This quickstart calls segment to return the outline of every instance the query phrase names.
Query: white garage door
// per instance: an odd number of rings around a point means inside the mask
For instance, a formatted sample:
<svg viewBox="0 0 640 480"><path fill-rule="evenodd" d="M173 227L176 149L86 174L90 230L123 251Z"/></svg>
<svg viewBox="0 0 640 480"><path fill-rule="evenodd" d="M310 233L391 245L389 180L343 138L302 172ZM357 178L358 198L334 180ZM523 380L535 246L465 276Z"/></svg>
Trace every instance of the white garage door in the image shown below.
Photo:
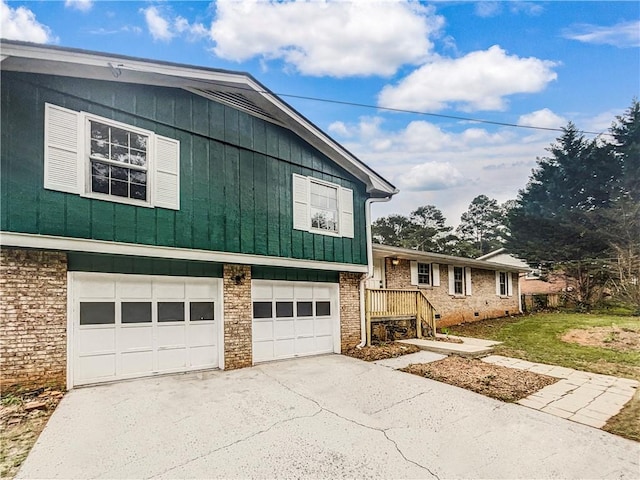
<svg viewBox="0 0 640 480"><path fill-rule="evenodd" d="M253 318L253 361L257 362L335 352L340 353L339 306L339 289L338 284L327 283L254 280L252 284Z"/></svg>
<svg viewBox="0 0 640 480"><path fill-rule="evenodd" d="M70 337L71 376L74 385L78 385L158 374L219 367L221 304L219 300L220 280L207 278L152 276L73 272L70 281L71 314L73 333Z"/></svg>

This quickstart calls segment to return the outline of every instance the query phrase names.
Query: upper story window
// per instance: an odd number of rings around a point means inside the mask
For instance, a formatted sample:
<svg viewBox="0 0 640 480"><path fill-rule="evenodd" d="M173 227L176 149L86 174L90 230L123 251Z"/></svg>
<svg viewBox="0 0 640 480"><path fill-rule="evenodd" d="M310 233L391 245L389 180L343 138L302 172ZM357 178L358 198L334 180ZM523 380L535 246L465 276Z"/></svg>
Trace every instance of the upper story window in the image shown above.
<svg viewBox="0 0 640 480"><path fill-rule="evenodd" d="M496 271L496 295L503 297L511 296L513 295L512 276L512 272Z"/></svg>
<svg viewBox="0 0 640 480"><path fill-rule="evenodd" d="M91 192L144 201L148 200L147 189L148 173L148 150L149 136L127 129L120 128L94 120L89 120L90 132L90 142L89 155L91 171Z"/></svg>
<svg viewBox="0 0 640 480"><path fill-rule="evenodd" d="M338 191L337 187L322 184L310 179L310 204L311 228L316 229L325 230L330 232L337 233L339 229Z"/></svg>
<svg viewBox="0 0 640 480"><path fill-rule="evenodd" d="M354 238L354 225L353 190L335 184L311 177L293 174L292 186L293 194L293 228L299 230L326 235Z"/></svg>
<svg viewBox="0 0 640 480"><path fill-rule="evenodd" d="M160 207L179 210L179 178L180 144L178 140L161 136L150 131L104 118L85 112L78 112L54 105L45 104L45 161L44 184L45 188L113 202L149 207Z"/></svg>
<svg viewBox="0 0 640 480"><path fill-rule="evenodd" d="M449 283L449 294L455 296L470 296L472 293L471 268L467 267L455 266L449 265L448 269Z"/></svg>

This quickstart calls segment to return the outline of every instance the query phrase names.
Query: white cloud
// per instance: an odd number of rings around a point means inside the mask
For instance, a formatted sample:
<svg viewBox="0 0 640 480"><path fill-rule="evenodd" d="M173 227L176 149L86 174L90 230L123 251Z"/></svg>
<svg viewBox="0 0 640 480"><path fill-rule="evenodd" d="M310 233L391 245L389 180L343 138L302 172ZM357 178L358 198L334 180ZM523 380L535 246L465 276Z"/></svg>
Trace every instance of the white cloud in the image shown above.
<svg viewBox="0 0 640 480"><path fill-rule="evenodd" d="M543 90L548 83L556 79L557 75L553 70L557 63L532 57L522 58L515 55L508 55L503 49L496 45L484 51L476 51L456 59L439 57L422 66L403 79L396 85L388 85L383 88L378 97L379 106L402 109L435 111L454 106L463 110L501 110L505 108L506 96L519 93L534 93Z"/></svg>
<svg viewBox="0 0 640 480"><path fill-rule="evenodd" d="M502 6L500 2L494 1L482 1L475 4L475 14L478 16L483 18L496 16L502 12Z"/></svg>
<svg viewBox="0 0 640 480"><path fill-rule="evenodd" d="M519 1L504 2L498 1L483 1L475 3L475 13L477 16L485 18L490 17L494 17L503 13L503 6L508 5L508 11L511 13L516 15L522 13L526 15L533 16L541 14L544 9L541 5L533 2Z"/></svg>
<svg viewBox="0 0 640 480"><path fill-rule="evenodd" d="M216 44L213 50L218 57L235 61L244 61L254 57L264 60L283 60L287 66L307 75L342 77L356 75L392 75L403 64L417 64L424 60L432 48L429 37L438 33L444 22L443 18L434 14L434 9L413 1L371 2L367 1L285 2L270 1L266 2L221 0L217 4L217 17L211 27L211 38Z"/></svg>
<svg viewBox="0 0 640 480"><path fill-rule="evenodd" d="M93 0L65 0L65 7L70 8L76 9L85 12L90 11L93 5Z"/></svg>
<svg viewBox="0 0 640 480"><path fill-rule="evenodd" d="M567 124L567 120L551 111L550 109L546 108L522 115L521 115L517 123L519 125L546 128L561 128Z"/></svg>
<svg viewBox="0 0 640 480"><path fill-rule="evenodd" d="M27 41L37 43L51 43L57 40L53 35L49 27L37 21L35 14L23 5L14 9L9 7L4 1L0 1L0 29L1 35L4 39Z"/></svg>
<svg viewBox="0 0 640 480"><path fill-rule="evenodd" d="M180 35L185 35L189 40L193 40L204 37L208 35L208 31L202 23L191 23L182 16L175 16L168 12L161 11L158 7L152 6L141 10L145 17L145 20L149 31L154 40L167 41L167 42Z"/></svg>
<svg viewBox="0 0 640 480"><path fill-rule="evenodd" d="M464 184L465 180L462 174L454 166L447 162L442 163L436 162L426 162L421 164L413 166L407 172L396 177L397 187L412 191L425 191L442 190Z"/></svg>
<svg viewBox="0 0 640 480"><path fill-rule="evenodd" d="M612 26L601 26L586 24L576 25L562 33L565 38L591 44L603 44L610 45L621 48L630 47L640 47L640 20L622 22Z"/></svg>

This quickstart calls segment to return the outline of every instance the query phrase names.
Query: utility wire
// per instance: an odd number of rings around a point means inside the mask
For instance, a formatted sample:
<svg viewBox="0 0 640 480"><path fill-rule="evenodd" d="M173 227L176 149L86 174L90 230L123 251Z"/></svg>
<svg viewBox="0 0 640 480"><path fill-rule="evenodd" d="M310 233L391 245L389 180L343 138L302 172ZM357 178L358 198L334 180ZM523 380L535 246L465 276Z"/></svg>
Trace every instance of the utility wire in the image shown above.
<svg viewBox="0 0 640 480"><path fill-rule="evenodd" d="M466 121L478 123L520 128L548 131L555 131L562 132L563 128L532 126L473 118L433 113L414 110L378 106L367 104L330 99L298 95L282 93L274 93L278 96L301 99L306 100L329 103L358 107L419 115ZM603 135L612 135L607 132L597 132L582 130L578 131L584 134ZM263 93L272 93L270 92L260 92Z"/></svg>

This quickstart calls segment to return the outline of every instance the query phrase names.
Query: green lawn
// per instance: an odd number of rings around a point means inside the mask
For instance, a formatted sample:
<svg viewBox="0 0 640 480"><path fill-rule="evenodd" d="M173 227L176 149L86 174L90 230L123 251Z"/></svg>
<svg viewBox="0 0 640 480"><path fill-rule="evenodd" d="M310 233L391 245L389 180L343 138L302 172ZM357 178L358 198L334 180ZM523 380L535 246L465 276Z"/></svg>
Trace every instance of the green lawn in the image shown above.
<svg viewBox="0 0 640 480"><path fill-rule="evenodd" d="M640 381L640 351L619 351L608 348L586 346L564 342L559 338L566 332L573 329L587 329L594 327L616 326L640 332L640 317L620 316L601 314L547 313L511 318L487 320L448 328L451 334L497 340L504 343L495 348L494 353L547 364L553 364L590 372L630 378ZM610 420L603 429L640 442L640 390L618 415Z"/></svg>

